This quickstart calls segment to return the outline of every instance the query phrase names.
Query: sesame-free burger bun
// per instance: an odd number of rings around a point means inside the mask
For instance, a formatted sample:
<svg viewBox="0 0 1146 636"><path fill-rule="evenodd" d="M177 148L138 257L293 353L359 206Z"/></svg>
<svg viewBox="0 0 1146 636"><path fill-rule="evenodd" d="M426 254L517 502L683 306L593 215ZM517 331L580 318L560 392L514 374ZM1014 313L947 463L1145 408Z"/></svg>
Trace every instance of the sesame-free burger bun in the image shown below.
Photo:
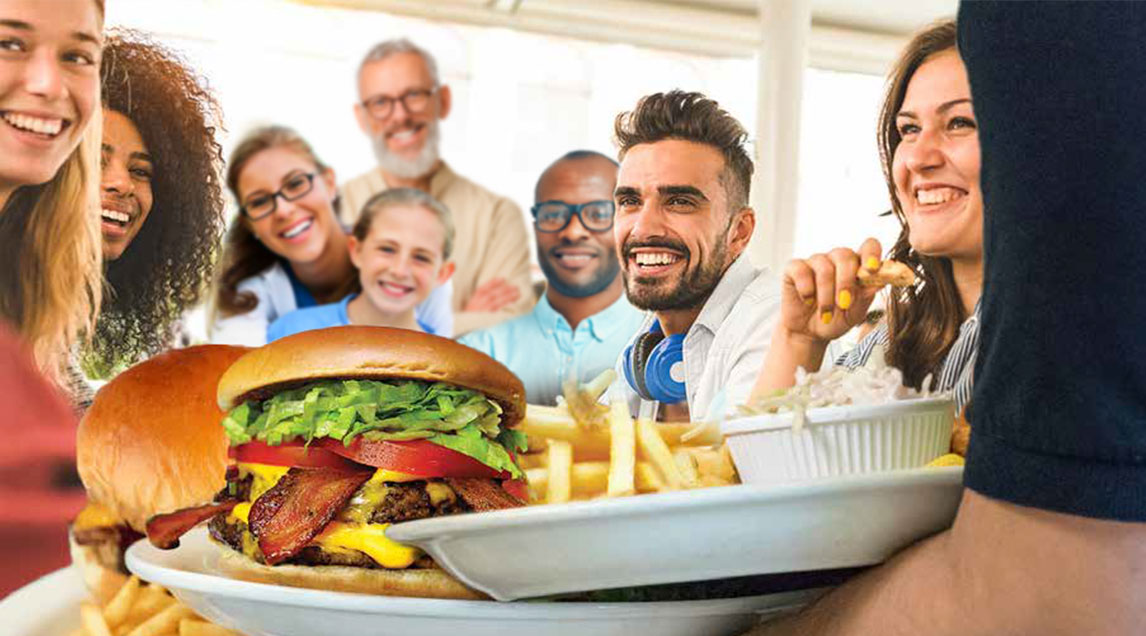
<svg viewBox="0 0 1146 636"><path fill-rule="evenodd" d="M217 407L216 388L223 371L250 349L223 345L204 345L163 353L128 369L101 388L79 426L77 437L77 469L90 499L104 506L138 532L144 532L146 520L153 515L208 502L225 484L228 441L220 422L225 414Z"/></svg>
<svg viewBox="0 0 1146 636"><path fill-rule="evenodd" d="M449 339L405 329L355 326L344 326L302 332L274 341L243 356L221 378L218 385L218 406L226 411L251 398L264 399L282 389L321 379L400 379L442 382L480 392L500 405L503 411L503 424L508 427L517 424L525 415L525 393L521 381L504 366L483 353Z"/></svg>
<svg viewBox="0 0 1146 636"><path fill-rule="evenodd" d="M421 598L476 600L489 599L486 595L469 588L439 568L411 568L403 569L369 568L333 565L280 565L270 566L261 564L226 546L216 544L221 553L217 562L220 569L229 576L246 581L332 591Z"/></svg>

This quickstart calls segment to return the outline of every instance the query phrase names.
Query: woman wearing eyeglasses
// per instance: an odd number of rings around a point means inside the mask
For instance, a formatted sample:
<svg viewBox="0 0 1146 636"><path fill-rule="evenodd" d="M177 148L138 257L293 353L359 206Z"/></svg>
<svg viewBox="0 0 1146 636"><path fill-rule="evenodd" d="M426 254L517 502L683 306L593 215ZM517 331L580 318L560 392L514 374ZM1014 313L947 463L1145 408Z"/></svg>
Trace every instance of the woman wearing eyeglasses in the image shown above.
<svg viewBox="0 0 1146 636"><path fill-rule="evenodd" d="M265 343L268 324L293 310L338 301L356 290L357 276L349 254L347 234L336 218L337 192L334 172L319 159L309 144L291 128L273 126L255 130L239 143L230 158L226 182L242 210L229 229L225 240L222 272L217 287L210 336L212 342L256 346ZM452 334L452 315L449 304L452 290L446 283L417 308L416 317L440 334Z"/></svg>

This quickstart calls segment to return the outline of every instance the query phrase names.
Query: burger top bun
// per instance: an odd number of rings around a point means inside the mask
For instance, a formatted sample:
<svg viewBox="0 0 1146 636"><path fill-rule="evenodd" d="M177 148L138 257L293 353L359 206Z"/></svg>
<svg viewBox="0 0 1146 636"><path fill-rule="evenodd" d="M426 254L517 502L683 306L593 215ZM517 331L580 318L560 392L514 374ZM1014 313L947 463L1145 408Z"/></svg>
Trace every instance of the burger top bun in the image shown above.
<svg viewBox="0 0 1146 636"><path fill-rule="evenodd" d="M519 379L504 366L482 353L452 340L411 330L379 327L345 326L301 332L270 343L243 356L220 379L218 387L218 405L226 411L251 398L264 399L282 388L320 379L406 379L445 383L481 392L502 407L504 425L513 426L525 416L524 387Z"/></svg>
<svg viewBox="0 0 1146 636"><path fill-rule="evenodd" d="M228 440L220 423L225 414L216 405L216 386L222 373L249 349L242 347L204 345L162 353L119 374L99 391L80 424L77 435L77 469L90 498L103 505L138 532L144 532L146 520L151 516L210 501L225 482Z"/></svg>

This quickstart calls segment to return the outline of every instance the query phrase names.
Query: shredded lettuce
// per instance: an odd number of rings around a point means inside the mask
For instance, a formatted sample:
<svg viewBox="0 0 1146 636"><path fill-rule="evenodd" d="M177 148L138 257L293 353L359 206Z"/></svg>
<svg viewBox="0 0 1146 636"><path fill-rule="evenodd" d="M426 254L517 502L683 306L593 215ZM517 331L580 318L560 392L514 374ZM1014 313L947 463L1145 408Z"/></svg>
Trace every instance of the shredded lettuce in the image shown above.
<svg viewBox="0 0 1146 636"><path fill-rule="evenodd" d="M521 452L528 446L525 435L517 431L503 430L500 424L502 408L478 392L445 384L414 381L326 380L283 391L264 401L250 400L231 410L222 423L232 446L256 440L272 445L301 439L309 443L315 439L332 438L349 445L358 436L371 441L424 439L472 457L496 470L510 472L516 479L524 476L509 452Z"/></svg>

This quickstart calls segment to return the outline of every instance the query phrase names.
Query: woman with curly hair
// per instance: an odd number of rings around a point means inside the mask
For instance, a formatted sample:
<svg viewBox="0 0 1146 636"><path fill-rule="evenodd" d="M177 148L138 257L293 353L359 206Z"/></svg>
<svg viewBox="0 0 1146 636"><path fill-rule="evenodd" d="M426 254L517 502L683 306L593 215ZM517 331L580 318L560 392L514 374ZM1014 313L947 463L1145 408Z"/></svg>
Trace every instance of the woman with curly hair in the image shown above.
<svg viewBox="0 0 1146 636"><path fill-rule="evenodd" d="M101 67L104 119L101 159L101 225L108 290L90 349L85 353L85 369L99 377L170 347L177 321L184 310L198 303L210 282L217 245L223 229L223 204L220 175L222 155L216 136L221 120L219 105L203 79L176 53L141 33L129 30L116 30L108 38Z"/></svg>
<svg viewBox="0 0 1146 636"><path fill-rule="evenodd" d="M94 219L99 135L99 66L102 43L103 3L99 0L70 0L58 3L0 0L0 322L8 322L33 353L41 371L61 385L65 383L70 348L87 333L97 314L101 295L99 237Z"/></svg>
<svg viewBox="0 0 1146 636"><path fill-rule="evenodd" d="M957 410L970 400L978 336L978 309L983 277L983 201L979 183L979 139L966 70L956 48L956 26L954 20L943 20L918 33L904 50L889 79L879 121L878 142L892 208L903 229L888 256L911 267L918 281L912 286L894 290L887 300L887 319L837 362L847 368L863 367L884 356L887 364L901 370L905 385L920 388L929 377L932 390L953 391ZM869 238L857 252L843 246L828 253L791 261L784 272L781 315L757 387L757 394L793 385L796 367L818 370L828 343L862 322L879 288L857 285L857 273L862 269L880 269L881 245Z"/></svg>

